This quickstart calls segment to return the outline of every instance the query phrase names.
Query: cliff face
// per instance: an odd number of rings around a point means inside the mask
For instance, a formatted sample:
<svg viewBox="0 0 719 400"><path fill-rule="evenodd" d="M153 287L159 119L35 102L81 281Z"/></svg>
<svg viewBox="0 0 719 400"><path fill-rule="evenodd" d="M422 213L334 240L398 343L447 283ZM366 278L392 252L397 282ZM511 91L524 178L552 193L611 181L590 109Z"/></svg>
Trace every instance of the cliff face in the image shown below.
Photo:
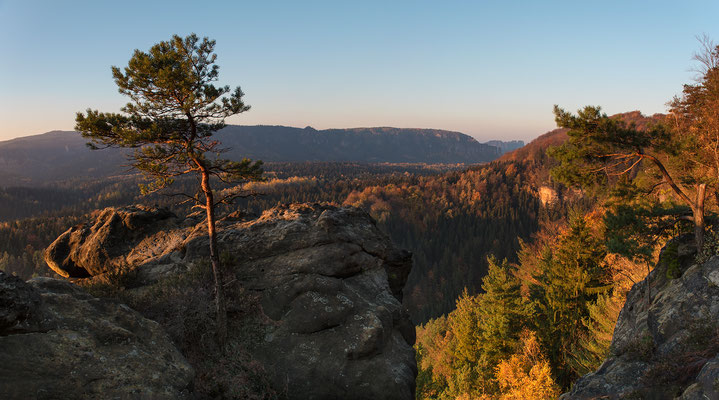
<svg viewBox="0 0 719 400"><path fill-rule="evenodd" d="M224 144L233 149L228 152L229 158L244 157L269 161L342 161L365 162L391 162L396 163L415 162L438 163L475 163L488 162L497 158L501 153L497 147L480 143L470 136L457 132L429 129L396 128L386 127L318 130L309 127L304 129L269 126L229 126L218 133L218 138Z"/></svg>
<svg viewBox="0 0 719 400"><path fill-rule="evenodd" d="M598 370L579 379L564 399L625 398L670 399L719 399L719 256L715 255L703 263L696 263L691 242L686 238L676 238L663 249L657 266L644 281L634 285L619 316L615 330L609 356ZM648 284L650 297L646 297Z"/></svg>
<svg viewBox="0 0 719 400"><path fill-rule="evenodd" d="M218 238L227 287L230 325L228 347L248 356L266 378L270 387L279 397L295 399L366 398L413 399L416 370L413 348L414 328L401 304L402 291L411 267L411 254L394 247L387 237L377 229L372 219L360 209L321 205L292 205L275 207L256 219L239 219L220 223ZM58 238L47 250L46 259L53 270L66 277L97 281L122 271L123 295L132 307L142 303L139 299L154 298L146 310L139 310L169 327L171 335L201 376L214 373L206 360L213 358L190 336L193 329L202 329L203 322L188 328L188 314L207 313L213 307L196 308L212 294L197 288L209 283L208 243L201 219L180 219L165 211L130 207L121 209L107 209L86 225L73 228ZM169 283L181 288L172 300L162 303ZM200 271L201 282L188 285L184 276L198 275L193 271ZM211 326L212 319L199 317ZM217 364L227 361L218 357Z"/></svg>

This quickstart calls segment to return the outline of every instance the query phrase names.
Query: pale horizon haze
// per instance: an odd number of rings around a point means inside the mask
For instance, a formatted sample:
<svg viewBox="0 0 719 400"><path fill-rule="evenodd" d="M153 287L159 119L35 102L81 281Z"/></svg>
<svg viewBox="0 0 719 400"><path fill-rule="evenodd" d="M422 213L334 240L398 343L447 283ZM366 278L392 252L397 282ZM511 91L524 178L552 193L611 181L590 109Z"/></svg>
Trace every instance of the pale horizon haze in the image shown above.
<svg viewBox="0 0 719 400"><path fill-rule="evenodd" d="M466 133L480 140L530 140L555 127L552 112L554 103L573 111L585 105L599 105L609 114L637 110L649 115L666 111L666 103L694 78L692 55L700 48L696 36L704 34L719 42L719 1L608 1L596 2L560 1L533 2L505 1L448 2L406 1L213 2L208 4L186 1L69 1L65 2L0 0L0 141L57 130L73 130L75 113L88 108L116 112L128 99L118 93L110 71L111 66L125 67L134 49L147 50L156 42L191 33L215 39L221 85L241 86L252 110L228 119L227 124L309 126L319 129L383 126L444 129Z"/></svg>

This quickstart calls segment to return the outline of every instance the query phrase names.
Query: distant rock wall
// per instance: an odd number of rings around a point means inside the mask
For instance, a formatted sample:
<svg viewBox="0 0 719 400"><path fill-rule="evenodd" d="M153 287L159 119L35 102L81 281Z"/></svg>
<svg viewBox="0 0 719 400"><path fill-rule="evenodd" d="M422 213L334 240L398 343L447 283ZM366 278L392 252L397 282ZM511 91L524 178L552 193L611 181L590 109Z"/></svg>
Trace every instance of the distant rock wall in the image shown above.
<svg viewBox="0 0 719 400"><path fill-rule="evenodd" d="M498 147L500 155L508 152L513 151L524 146L525 145L524 141L520 140L505 141L497 140L492 140L484 143L491 146Z"/></svg>
<svg viewBox="0 0 719 400"><path fill-rule="evenodd" d="M538 194L541 202L543 206L551 205L555 203L559 200L559 196L556 190L550 187L546 186L540 186L538 189Z"/></svg>
<svg viewBox="0 0 719 400"><path fill-rule="evenodd" d="M417 371L413 347L416 332L402 303L402 292L412 265L411 254L396 248L376 226L371 217L358 208L313 204L277 206L256 219L229 221L220 224L218 239L228 281L256 295L264 317L262 322L230 321L230 342L253 343L244 350L262 364L276 390L282 397L292 399L413 399ZM59 237L46 251L47 264L63 276L94 279L118 268L132 268L136 274L135 291L185 272L192 266L206 262L208 255L208 239L201 219L180 219L161 210L129 207L104 210L94 221L71 229Z"/></svg>
<svg viewBox="0 0 719 400"><path fill-rule="evenodd" d="M693 399L719 399L719 255L714 256L704 263L694 263L693 243L689 237L685 236L670 241L663 249L657 266L645 280L634 285L619 316L613 337L610 354L598 370L579 379L562 399ZM650 286L651 299L647 299L647 285ZM669 276L679 276L672 280Z"/></svg>

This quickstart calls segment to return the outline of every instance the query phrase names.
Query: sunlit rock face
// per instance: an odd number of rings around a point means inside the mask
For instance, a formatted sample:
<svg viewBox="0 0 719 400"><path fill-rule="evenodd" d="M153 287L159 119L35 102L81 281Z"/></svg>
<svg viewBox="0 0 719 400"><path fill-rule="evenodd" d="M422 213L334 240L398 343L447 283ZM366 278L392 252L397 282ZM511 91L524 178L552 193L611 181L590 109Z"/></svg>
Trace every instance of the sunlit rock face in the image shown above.
<svg viewBox="0 0 719 400"><path fill-rule="evenodd" d="M541 202L543 206L551 205L557 202L560 199L556 190L550 187L546 186L541 186L538 190L539 197Z"/></svg>
<svg viewBox="0 0 719 400"><path fill-rule="evenodd" d="M139 261L146 262L148 259L165 253L167 249L176 246L186 239L190 231L181 229L181 221L172 213L164 209L154 209L141 206L132 206L116 209L111 207L102 211L91 222L73 227L56 239L45 251L45 259L49 267L58 274L67 278L83 278L94 276L135 265Z"/></svg>
<svg viewBox="0 0 719 400"><path fill-rule="evenodd" d="M396 248L376 226L371 217L358 208L311 204L277 206L255 219L240 218L221 223L218 232L219 247L226 270L226 281L256 296L261 311L259 319L230 313L229 342L242 343L246 351L263 366L276 392L285 399L413 399L417 371L413 347L416 332L402 303L402 291L411 268L411 254ZM115 267L133 268L136 274L135 290L189 270L194 265L207 263L209 248L204 221L197 219L179 219L157 210L127 208L105 210L91 223L64 233L47 251L48 264L67 272L72 267L94 276L105 273L93 264L105 251ZM125 224L125 220L136 220L131 214L140 212L149 224L162 225L162 229L141 224Z"/></svg>
<svg viewBox="0 0 719 400"><path fill-rule="evenodd" d="M131 398L172 399L184 398L188 395L194 373L192 368L176 348L160 326L124 305L95 298L69 282L47 278L35 278L26 283L19 279L0 272L0 396L4 399L70 399Z"/></svg>
<svg viewBox="0 0 719 400"><path fill-rule="evenodd" d="M609 356L597 370L579 379L562 399L626 398L659 399L719 399L719 255L714 255L704 262L696 262L693 241L688 235L673 240L663 249L657 266L645 280L634 285L619 316L614 333Z"/></svg>

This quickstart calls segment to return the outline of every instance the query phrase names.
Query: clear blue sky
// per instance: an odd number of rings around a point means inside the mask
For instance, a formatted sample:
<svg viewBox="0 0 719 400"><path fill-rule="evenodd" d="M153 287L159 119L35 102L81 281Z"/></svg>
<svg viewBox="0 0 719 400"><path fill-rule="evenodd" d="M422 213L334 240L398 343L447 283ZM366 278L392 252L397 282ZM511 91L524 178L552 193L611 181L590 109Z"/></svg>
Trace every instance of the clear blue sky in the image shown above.
<svg viewBox="0 0 719 400"><path fill-rule="evenodd" d="M691 55L699 48L695 36L705 33L719 42L719 1L460 1L235 1L202 3L198 1L58 1L0 0L0 140L74 127L74 113L90 107L104 111L117 111L127 101L117 92L109 66L125 66L135 48L147 50L153 43L193 32L216 39L221 84L241 85L252 110L226 121L233 124L277 124L303 127L309 125L318 129L369 126L437 128L464 132L480 139L530 139L553 128L552 104L573 110L587 104L601 105L608 114L639 109L646 114L666 111L665 103L693 78Z"/></svg>

